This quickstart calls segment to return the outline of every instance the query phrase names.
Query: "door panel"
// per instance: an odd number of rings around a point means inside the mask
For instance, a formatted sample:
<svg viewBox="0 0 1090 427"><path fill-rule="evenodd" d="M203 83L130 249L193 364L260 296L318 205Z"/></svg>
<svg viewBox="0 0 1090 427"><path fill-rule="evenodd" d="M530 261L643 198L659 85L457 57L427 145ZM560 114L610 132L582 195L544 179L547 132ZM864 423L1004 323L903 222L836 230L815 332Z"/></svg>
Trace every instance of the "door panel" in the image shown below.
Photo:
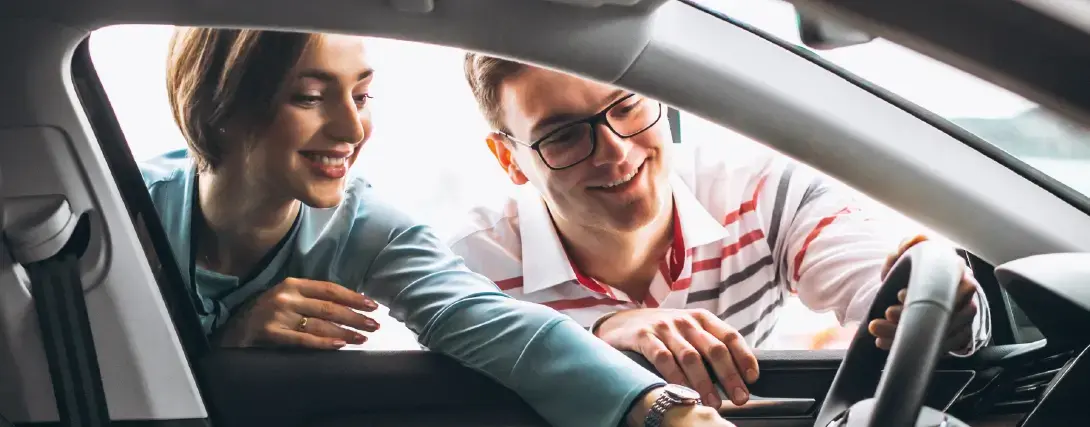
<svg viewBox="0 0 1090 427"><path fill-rule="evenodd" d="M812 425L818 409L833 380L843 357L844 351L763 351L757 350L756 354L759 361L760 379L748 388L755 398L740 408L727 403L720 411L730 420L738 423L747 420L779 418L783 422L801 419ZM950 359L940 364L930 385L925 405L937 408L948 408L977 375L972 368L973 363ZM643 358L630 354L641 365L654 372L652 365ZM807 402L812 402L805 410L799 411ZM770 400L781 404L768 404Z"/></svg>
<svg viewBox="0 0 1090 427"><path fill-rule="evenodd" d="M463 425L468 426L546 426L545 422L515 394L483 375L464 367L445 355L422 351L387 352L262 350L258 349L214 350L196 363L199 377L204 385L206 403L217 426L342 426L366 421L371 426ZM761 366L761 377L750 389L757 397L741 408L723 407L722 414L738 425L758 427L810 425L838 368L842 351L757 351ZM927 406L946 408L956 401L954 414L965 420L973 418L978 401L999 392L1003 372L1040 359L1051 351L1041 343L986 348L970 359L945 358L936 372L927 397ZM646 368L651 364L635 353L626 353Z"/></svg>
<svg viewBox="0 0 1090 427"><path fill-rule="evenodd" d="M396 412L386 412L365 414L342 415L306 423L305 427L358 427L362 425L369 427L433 427L437 426L472 427L545 427L549 426L542 420L533 418L537 415L515 413L508 411L486 411L478 408L458 411L454 410L448 411L422 413L418 411Z"/></svg>
<svg viewBox="0 0 1090 427"><path fill-rule="evenodd" d="M484 375L464 367L447 356L423 351L388 352L326 351L298 351L247 349L217 349L197 363L198 374L205 386L205 400L216 426L335 426L366 420L369 426L449 425L484 426L546 426L543 420L515 394Z"/></svg>

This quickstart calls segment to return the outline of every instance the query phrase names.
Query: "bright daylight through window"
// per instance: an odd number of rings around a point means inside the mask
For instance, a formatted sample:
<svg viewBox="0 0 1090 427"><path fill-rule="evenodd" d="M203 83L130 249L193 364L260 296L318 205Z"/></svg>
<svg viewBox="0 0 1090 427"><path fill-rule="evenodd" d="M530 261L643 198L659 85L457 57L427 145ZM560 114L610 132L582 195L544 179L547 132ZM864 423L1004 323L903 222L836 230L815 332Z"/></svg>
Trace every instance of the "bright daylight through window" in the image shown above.
<svg viewBox="0 0 1090 427"><path fill-rule="evenodd" d="M1043 109L1024 98L955 68L885 40L877 39L864 44L828 50L810 50L832 63L944 118L996 146L1079 193L1090 197L1090 132ZM803 47L798 30L798 22L794 8L783 0L696 0L697 3L766 32L784 41Z"/></svg>
<svg viewBox="0 0 1090 427"><path fill-rule="evenodd" d="M376 72L371 91L374 132L352 173L361 173L392 202L442 233L454 232L470 206L507 197L513 186L482 141L489 130L464 79L462 66L463 52L457 49L373 38L368 45L370 61ZM818 53L834 62L964 126L1080 191L1090 192L1085 179L1080 179L1077 165L1090 154L1082 134L1047 117L1028 102L936 62L879 39L869 44ZM137 162L186 146L171 116L165 85L167 44L173 29L166 26L119 26L98 30L91 37L91 52L94 63ZM791 295L773 333L762 347L784 350L845 347L854 328L839 327L832 313L813 313ZM771 0L719 0L702 2L787 40L799 43L791 6ZM732 155L740 159L768 153L768 148L734 132L683 112L680 121L682 144L728 144ZM353 348L417 349L413 333L381 314L378 319L382 326L367 343ZM919 226L874 202L872 207L895 216L907 233ZM957 86L958 96L950 96L950 86Z"/></svg>

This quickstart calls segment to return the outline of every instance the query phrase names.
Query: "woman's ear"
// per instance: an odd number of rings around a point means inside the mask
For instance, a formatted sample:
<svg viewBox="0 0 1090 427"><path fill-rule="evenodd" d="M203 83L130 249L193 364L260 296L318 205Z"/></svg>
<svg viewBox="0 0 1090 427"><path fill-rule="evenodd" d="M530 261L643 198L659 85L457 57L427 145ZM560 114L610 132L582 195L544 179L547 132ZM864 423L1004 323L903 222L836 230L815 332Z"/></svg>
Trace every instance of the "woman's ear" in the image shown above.
<svg viewBox="0 0 1090 427"><path fill-rule="evenodd" d="M515 185L522 185L528 182L527 178L514 160L513 155L513 148L507 140L501 133L493 132L486 137L486 143L494 156L502 168L507 172L508 176Z"/></svg>

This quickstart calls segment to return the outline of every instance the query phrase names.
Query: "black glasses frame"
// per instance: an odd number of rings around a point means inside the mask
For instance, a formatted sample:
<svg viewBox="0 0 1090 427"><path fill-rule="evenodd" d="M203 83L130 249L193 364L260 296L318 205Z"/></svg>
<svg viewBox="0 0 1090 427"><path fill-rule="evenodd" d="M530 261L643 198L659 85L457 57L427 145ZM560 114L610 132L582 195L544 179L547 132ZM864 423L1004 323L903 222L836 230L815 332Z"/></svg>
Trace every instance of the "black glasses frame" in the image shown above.
<svg viewBox="0 0 1090 427"><path fill-rule="evenodd" d="M530 143L518 139L506 133L500 132L505 137L521 145L526 146L535 151L546 166L553 170L561 170L573 167L581 163L594 154L597 148L598 135L595 130L600 122L614 134L623 139L631 138L644 132L654 126L662 119L662 103L656 101L658 110L656 118L647 126L637 131L626 135L619 132L611 125L608 119L608 113L612 108L637 95L633 93L625 96L612 103L597 113L586 118L563 125ZM590 136L591 147L586 156L564 167L555 167L546 160L540 149L541 143L550 137L569 128L588 123L592 129Z"/></svg>

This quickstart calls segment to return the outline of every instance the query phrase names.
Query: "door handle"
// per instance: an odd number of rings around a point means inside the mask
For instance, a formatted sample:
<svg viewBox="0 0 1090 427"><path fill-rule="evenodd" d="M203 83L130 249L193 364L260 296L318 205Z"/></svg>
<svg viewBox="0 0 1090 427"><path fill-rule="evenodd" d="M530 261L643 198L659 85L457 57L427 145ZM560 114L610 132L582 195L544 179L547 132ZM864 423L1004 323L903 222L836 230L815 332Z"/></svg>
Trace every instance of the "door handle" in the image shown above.
<svg viewBox="0 0 1090 427"><path fill-rule="evenodd" d="M806 416L811 413L816 403L816 399L808 398L767 398L752 396L748 402L740 406L734 405L729 399L725 399L719 409L719 414L729 417L762 417L785 416Z"/></svg>

